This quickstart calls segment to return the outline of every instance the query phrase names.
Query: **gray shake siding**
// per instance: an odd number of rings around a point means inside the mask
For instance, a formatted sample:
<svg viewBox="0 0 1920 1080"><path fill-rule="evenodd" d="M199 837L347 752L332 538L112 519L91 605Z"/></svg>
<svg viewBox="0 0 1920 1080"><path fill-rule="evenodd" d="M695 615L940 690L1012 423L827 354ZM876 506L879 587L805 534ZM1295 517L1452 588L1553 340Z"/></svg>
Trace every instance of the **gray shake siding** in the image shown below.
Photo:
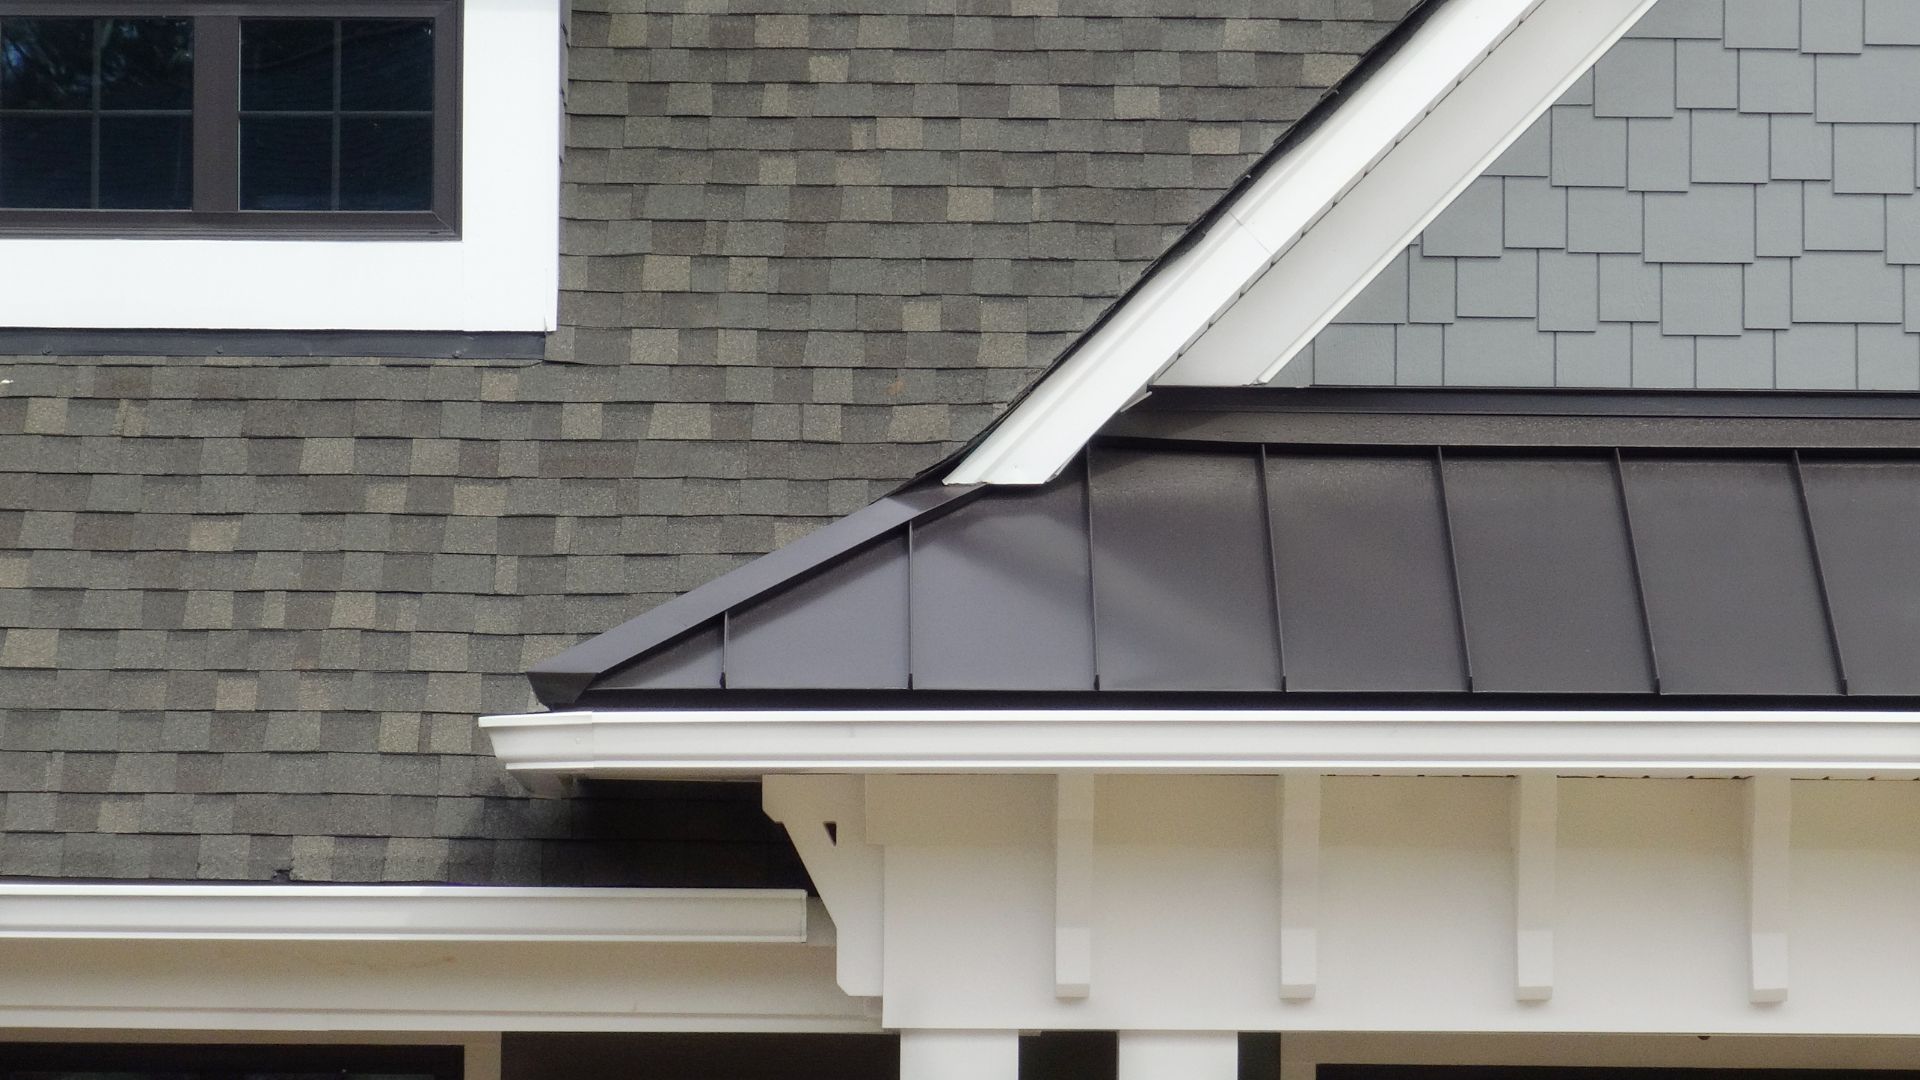
<svg viewBox="0 0 1920 1080"><path fill-rule="evenodd" d="M1916 177L1916 124L1920 124L1920 5L1907 0L1663 0L1351 304L1281 379L1329 384L1465 385L1738 389L1920 390L1920 181Z"/></svg>
<svg viewBox="0 0 1920 1080"><path fill-rule="evenodd" d="M749 786L652 787L565 801L527 800L493 763L473 717L530 708L526 666L870 501L973 435L1406 12L1409 0L1032 0L835 3L590 0L574 11L564 205L562 325L544 363L253 357L35 356L0 358L0 523L0 877L759 885L794 881L798 867Z"/></svg>

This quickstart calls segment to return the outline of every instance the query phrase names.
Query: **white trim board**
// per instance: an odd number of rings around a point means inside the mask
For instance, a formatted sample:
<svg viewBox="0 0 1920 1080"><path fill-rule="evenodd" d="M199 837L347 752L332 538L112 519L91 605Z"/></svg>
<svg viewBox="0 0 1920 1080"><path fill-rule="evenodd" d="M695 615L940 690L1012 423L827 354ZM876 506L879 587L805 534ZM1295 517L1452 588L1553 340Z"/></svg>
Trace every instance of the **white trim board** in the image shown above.
<svg viewBox="0 0 1920 1080"><path fill-rule="evenodd" d="M1904 712L1349 710L1010 710L582 711L484 717L479 721L508 770L538 790L554 790L573 777L618 778L832 772L1013 772L1274 773L1296 770L1335 773L1507 774L1536 769L1568 775L1689 776L1920 777L1920 715Z"/></svg>
<svg viewBox="0 0 1920 1080"><path fill-rule="evenodd" d="M875 1010L839 991L829 922L821 916L814 939L804 944L749 945L603 942L401 941L253 941L25 939L0 940L0 1028L154 1031L373 1032L624 1031L874 1031L878 1025Z"/></svg>
<svg viewBox="0 0 1920 1080"><path fill-rule="evenodd" d="M707 943L802 943L807 939L807 898L803 890L516 888L433 886L325 886L0 883L0 939L272 941Z"/></svg>
<svg viewBox="0 0 1920 1080"><path fill-rule="evenodd" d="M562 5L556 0L463 0L462 235L452 240L286 240L161 238L0 238L0 326L46 328L533 332L554 330L558 319L560 87Z"/></svg>
<svg viewBox="0 0 1920 1080"><path fill-rule="evenodd" d="M1273 162L1187 250L1163 266L1069 357L1040 382L945 479L947 483L1039 484L1054 476L1104 423L1152 385L1251 385L1266 382L1647 10L1655 0L1445 0L1444 4L1321 125Z"/></svg>

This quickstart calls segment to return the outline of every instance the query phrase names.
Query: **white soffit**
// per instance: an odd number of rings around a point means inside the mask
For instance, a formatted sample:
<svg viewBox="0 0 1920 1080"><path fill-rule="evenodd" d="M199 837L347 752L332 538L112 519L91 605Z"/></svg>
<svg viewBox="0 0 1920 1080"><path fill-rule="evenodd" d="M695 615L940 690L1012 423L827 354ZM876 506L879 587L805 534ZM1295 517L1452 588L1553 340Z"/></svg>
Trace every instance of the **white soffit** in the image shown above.
<svg viewBox="0 0 1920 1080"><path fill-rule="evenodd" d="M807 898L803 890L528 888L429 886L116 885L51 883L0 883L0 939L217 940L287 941L705 943L802 943L807 934Z"/></svg>
<svg viewBox="0 0 1920 1080"><path fill-rule="evenodd" d="M621 778L826 772L1007 772L1274 773L1297 769L1325 773L1480 775L1537 770L1567 775L1644 776L1920 777L1920 714L1900 712L1732 711L1252 710L919 710L578 711L485 717L480 722L507 769L536 789L553 790L569 777Z"/></svg>
<svg viewBox="0 0 1920 1080"><path fill-rule="evenodd" d="M1251 385L1265 382L1646 12L1656 0L1444 0L1441 7L1325 121L1280 157L1184 251L1164 265L1065 361L1042 380L945 479L947 483L1039 484L1054 476L1104 423L1155 381L1170 385ZM1258 291L1252 303L1235 302Z"/></svg>

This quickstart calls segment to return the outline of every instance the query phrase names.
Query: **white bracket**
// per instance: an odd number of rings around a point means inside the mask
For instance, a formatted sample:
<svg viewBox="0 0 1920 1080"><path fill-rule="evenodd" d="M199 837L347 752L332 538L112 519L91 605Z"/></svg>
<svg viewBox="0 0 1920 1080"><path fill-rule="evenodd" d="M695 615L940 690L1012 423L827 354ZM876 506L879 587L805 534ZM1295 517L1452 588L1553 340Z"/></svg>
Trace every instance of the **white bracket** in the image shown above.
<svg viewBox="0 0 1920 1080"><path fill-rule="evenodd" d="M1085 999L1091 992L1091 926L1093 883L1093 838L1095 795L1095 777L1087 774L1059 774L1056 785L1055 995L1062 999Z"/></svg>
<svg viewBox="0 0 1920 1080"><path fill-rule="evenodd" d="M1551 1000L1554 980L1554 921L1557 844L1557 779L1549 773L1521 773L1513 789L1513 837L1516 895L1516 1000L1534 1002Z"/></svg>
<svg viewBox="0 0 1920 1080"><path fill-rule="evenodd" d="M834 923L836 934L836 979L842 990L851 996L877 998L883 993L882 934L883 847L866 842L865 780L857 776L809 775L768 775L763 781L763 808L770 818L785 826Z"/></svg>
<svg viewBox="0 0 1920 1080"><path fill-rule="evenodd" d="M1305 1001L1314 998L1317 980L1317 933L1319 889L1321 801L1321 777L1312 773L1289 773L1279 778L1277 835L1280 870L1280 997L1286 1001Z"/></svg>
<svg viewBox="0 0 1920 1080"><path fill-rule="evenodd" d="M1783 776L1755 776L1747 781L1747 847L1749 875L1750 931L1750 1000L1758 1005L1784 1002L1788 997L1789 969L1791 781Z"/></svg>

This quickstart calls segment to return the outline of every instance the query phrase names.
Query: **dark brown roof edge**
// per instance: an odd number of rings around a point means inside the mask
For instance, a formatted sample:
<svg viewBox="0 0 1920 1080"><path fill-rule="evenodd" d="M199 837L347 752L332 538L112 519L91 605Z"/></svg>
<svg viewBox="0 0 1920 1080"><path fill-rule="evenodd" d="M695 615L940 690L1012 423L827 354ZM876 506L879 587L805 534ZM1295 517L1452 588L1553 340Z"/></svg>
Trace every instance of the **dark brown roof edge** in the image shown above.
<svg viewBox="0 0 1920 1080"><path fill-rule="evenodd" d="M698 627L730 609L770 591L902 525L983 489L977 485L947 486L935 484L896 493L628 621L533 666L527 675L537 698L548 708L561 709L573 706L596 679L648 651Z"/></svg>
<svg viewBox="0 0 1920 1080"><path fill-rule="evenodd" d="M1159 387L1120 415L1181 412L1356 413L1435 415L1488 415L1725 418L1920 418L1920 394L1882 391L1834 390L1731 390L1575 388L1338 387L1324 386L1299 388L1255 386L1251 387Z"/></svg>
<svg viewBox="0 0 1920 1080"><path fill-rule="evenodd" d="M1541 391L1519 390L1279 389L1244 387L1160 390L1108 422L1100 431L1101 439L1192 445L1401 446L1497 447L1543 449L1689 449L1908 450L1920 448L1920 395L1864 392Z"/></svg>

